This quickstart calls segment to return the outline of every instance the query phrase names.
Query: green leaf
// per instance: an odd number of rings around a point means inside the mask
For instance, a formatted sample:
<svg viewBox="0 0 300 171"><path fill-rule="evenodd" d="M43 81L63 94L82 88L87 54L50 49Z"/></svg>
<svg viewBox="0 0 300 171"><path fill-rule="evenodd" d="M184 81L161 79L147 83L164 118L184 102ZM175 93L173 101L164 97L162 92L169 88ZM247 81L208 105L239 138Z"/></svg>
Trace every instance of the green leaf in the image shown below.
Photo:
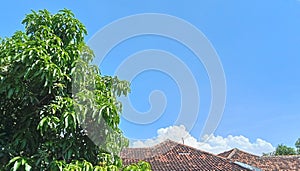
<svg viewBox="0 0 300 171"><path fill-rule="evenodd" d="M44 127L44 123L49 119L48 117L44 117L39 123L37 129L40 130Z"/></svg>
<svg viewBox="0 0 300 171"><path fill-rule="evenodd" d="M14 91L14 89L13 88L10 88L8 92L8 95L7 96L9 100L12 96Z"/></svg>
<svg viewBox="0 0 300 171"><path fill-rule="evenodd" d="M26 162L25 167L25 171L31 171L31 169L32 167L28 164Z"/></svg>
<svg viewBox="0 0 300 171"><path fill-rule="evenodd" d="M91 122L95 122L107 124L104 129L111 130L119 130L119 114L121 107L116 96L129 93L129 84L125 81L120 81L117 77L107 76L102 76L98 67L90 64L95 56L91 49L84 43L84 37L87 33L83 24L75 18L73 12L64 9L56 14L50 14L46 9L26 15L22 23L25 25L25 31L18 31L12 37L0 40L0 116L1 142L12 142L5 145L4 153L12 155L21 154L27 158L15 157L5 165L13 170L79 170L117 170L122 164L114 161L112 156L106 156L106 167L94 166L90 163L98 163L99 148L87 137L85 128L78 124L87 120L86 126L94 126L96 130L102 127ZM101 133L105 142L102 149L113 149L118 153L122 143L116 139L126 139L121 134L111 131L106 134ZM80 161L75 159L85 159L88 161ZM94 134L90 136L100 136ZM62 161L57 161L58 157ZM116 166L108 166L112 164Z"/></svg>
<svg viewBox="0 0 300 171"><path fill-rule="evenodd" d="M9 165L15 162L15 161L20 159L22 157L18 156L16 157L15 157L9 161L8 165Z"/></svg>
<svg viewBox="0 0 300 171"><path fill-rule="evenodd" d="M21 161L17 161L15 163L14 162L13 171L17 171L19 168L21 164Z"/></svg>

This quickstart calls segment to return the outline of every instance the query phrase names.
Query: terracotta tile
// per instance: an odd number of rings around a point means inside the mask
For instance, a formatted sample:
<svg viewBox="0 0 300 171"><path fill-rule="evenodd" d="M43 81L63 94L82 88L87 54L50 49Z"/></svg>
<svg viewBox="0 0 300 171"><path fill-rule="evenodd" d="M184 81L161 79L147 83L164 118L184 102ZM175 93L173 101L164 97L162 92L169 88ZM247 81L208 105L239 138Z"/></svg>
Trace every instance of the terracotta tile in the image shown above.
<svg viewBox="0 0 300 171"><path fill-rule="evenodd" d="M133 163L142 160L146 161L150 163L153 171L172 171L170 170L179 171L226 171L246 171L249 170L236 164L229 159L222 157L206 152L169 140L152 147L148 148L127 148L122 150L121 156L125 165Z"/></svg>
<svg viewBox="0 0 300 171"><path fill-rule="evenodd" d="M218 156L235 161L241 162L261 169L265 171L299 171L300 169L300 157L299 155L281 156L258 156L236 149L232 149L232 150L221 153Z"/></svg>

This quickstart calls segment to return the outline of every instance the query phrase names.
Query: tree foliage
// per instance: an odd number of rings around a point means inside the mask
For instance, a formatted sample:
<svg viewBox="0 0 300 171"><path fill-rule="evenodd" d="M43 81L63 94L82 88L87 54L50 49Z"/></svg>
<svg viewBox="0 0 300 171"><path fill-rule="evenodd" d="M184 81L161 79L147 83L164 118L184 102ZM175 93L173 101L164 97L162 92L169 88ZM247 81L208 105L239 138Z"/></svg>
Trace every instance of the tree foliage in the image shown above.
<svg viewBox="0 0 300 171"><path fill-rule="evenodd" d="M25 31L17 31L12 37L1 40L0 45L0 161L0 170L112 170L150 170L149 164L143 162L123 168L122 161L118 156L120 149L128 145L128 140L124 138L118 126L120 121L121 103L117 100L117 96L126 95L130 91L128 82L122 81L115 77L102 76L98 68L90 64L93 59L94 55L84 42L84 37L87 33L83 24L75 18L71 11L64 9L55 14L50 14L47 10L35 11L25 17L22 23L25 25Z"/></svg>
<svg viewBox="0 0 300 171"><path fill-rule="evenodd" d="M300 138L298 138L298 139L295 143L296 150L297 154L300 154Z"/></svg>
<svg viewBox="0 0 300 171"><path fill-rule="evenodd" d="M275 151L274 155L295 155L296 153L295 149L291 147L286 146L286 145L285 145L282 144L278 145Z"/></svg>

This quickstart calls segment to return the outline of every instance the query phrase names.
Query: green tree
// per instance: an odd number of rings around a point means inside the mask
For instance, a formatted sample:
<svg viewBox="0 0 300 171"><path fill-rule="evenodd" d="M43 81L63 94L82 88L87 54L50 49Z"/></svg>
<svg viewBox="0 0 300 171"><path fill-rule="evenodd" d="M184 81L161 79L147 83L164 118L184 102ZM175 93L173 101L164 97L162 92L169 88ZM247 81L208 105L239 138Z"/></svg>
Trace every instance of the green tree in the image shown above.
<svg viewBox="0 0 300 171"><path fill-rule="evenodd" d="M300 138L298 138L298 139L295 143L296 150L297 154L300 154Z"/></svg>
<svg viewBox="0 0 300 171"><path fill-rule="evenodd" d="M286 146L286 145L281 144L279 145L278 145L275 151L275 155L295 155L296 153L295 149L291 147Z"/></svg>
<svg viewBox="0 0 300 171"><path fill-rule="evenodd" d="M71 11L64 9L55 14L51 14L46 10L34 11L26 16L22 23L25 25L25 31L17 31L12 37L1 40L0 45L0 153L0 170L112 170L136 168L145 170L150 169L150 165L136 164L124 168L118 154L123 147L128 146L128 140L122 136L122 131L118 128L122 104L117 100L117 96L126 95L130 91L128 82L119 80L115 77L102 76L98 68L90 64L94 57L93 53L84 42L84 37L87 33L83 24L75 18Z"/></svg>

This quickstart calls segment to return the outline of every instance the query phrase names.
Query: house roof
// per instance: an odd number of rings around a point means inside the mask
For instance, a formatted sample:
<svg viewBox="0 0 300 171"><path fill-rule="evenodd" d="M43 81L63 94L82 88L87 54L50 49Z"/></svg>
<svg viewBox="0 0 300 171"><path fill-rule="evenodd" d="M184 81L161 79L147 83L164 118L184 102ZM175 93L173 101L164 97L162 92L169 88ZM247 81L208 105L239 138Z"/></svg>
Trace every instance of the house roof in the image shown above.
<svg viewBox="0 0 300 171"><path fill-rule="evenodd" d="M223 158L229 159L235 162L241 162L254 167L259 168L265 171L292 171L296 171L300 170L300 157L299 155L279 156L259 156L255 155L236 149L232 149L232 150L221 153L217 156L225 157Z"/></svg>
<svg viewBox="0 0 300 171"><path fill-rule="evenodd" d="M137 162L141 160L148 161L151 165L153 171L163 171L167 170L182 171L198 171L202 170L219 171L235 171L245 171L250 170L232 162L228 159L221 157L219 157L213 154L196 149L186 145L180 144L171 140L167 140L162 143L152 147L144 148L126 148L122 150L121 155L124 164L129 164Z"/></svg>

